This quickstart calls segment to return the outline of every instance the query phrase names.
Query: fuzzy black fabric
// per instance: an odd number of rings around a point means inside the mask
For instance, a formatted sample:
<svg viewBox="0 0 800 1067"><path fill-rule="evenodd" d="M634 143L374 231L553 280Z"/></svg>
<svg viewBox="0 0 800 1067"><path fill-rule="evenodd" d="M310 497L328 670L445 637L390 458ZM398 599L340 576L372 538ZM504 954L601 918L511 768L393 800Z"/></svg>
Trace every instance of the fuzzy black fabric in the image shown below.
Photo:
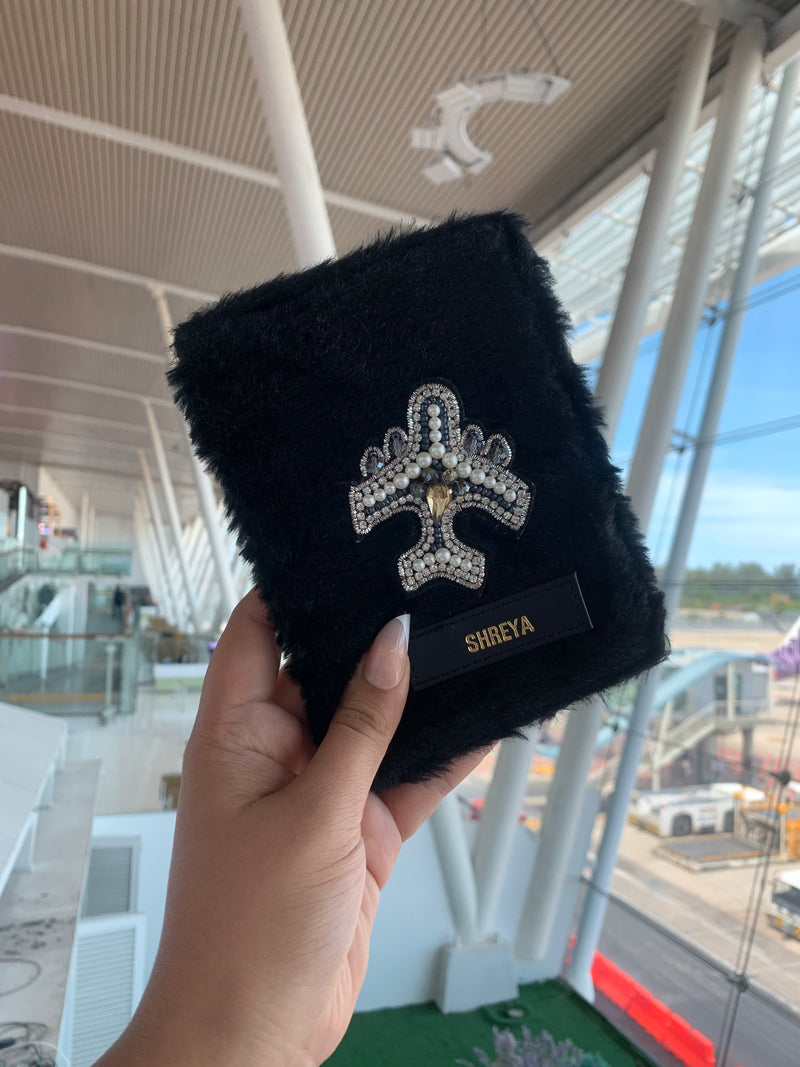
<svg viewBox="0 0 800 1067"><path fill-rule="evenodd" d="M314 737L320 742L349 678L380 627L392 617L410 610L413 631L576 571L594 628L412 693L374 787L382 788L436 774L462 753L496 741L651 667L666 655L664 606L634 518L600 430L601 416L565 341L569 323L554 294L549 270L525 238L523 218L500 212L475 217L453 217L438 227L385 237L342 258L225 298L177 327L169 379L199 455L221 484L231 522L275 623L280 646L290 655L290 672L302 688ZM399 582L396 561L419 537L419 518L402 512L358 540L350 518L348 487L362 479L358 464L367 445L380 444L389 426L404 425L409 396L418 385L435 380L452 383L461 399L463 420L506 435L514 443L513 471L535 486L535 499L521 537L474 509L455 516L455 532L461 540L487 553L486 581L479 593L441 578L408 595Z"/></svg>

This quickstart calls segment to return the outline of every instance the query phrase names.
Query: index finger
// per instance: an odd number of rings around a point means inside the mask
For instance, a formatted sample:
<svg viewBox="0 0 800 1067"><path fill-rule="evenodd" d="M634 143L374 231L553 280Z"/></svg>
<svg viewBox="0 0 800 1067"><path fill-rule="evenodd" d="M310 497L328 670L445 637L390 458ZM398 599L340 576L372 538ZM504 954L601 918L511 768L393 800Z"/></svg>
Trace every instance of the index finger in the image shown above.
<svg viewBox="0 0 800 1067"><path fill-rule="evenodd" d="M275 690L280 662L280 654L275 641L274 629L267 608L261 600L257 589L252 589L235 608L213 653L206 675L197 720L202 729L211 725L210 720L222 712L254 702L266 702L271 700Z"/></svg>

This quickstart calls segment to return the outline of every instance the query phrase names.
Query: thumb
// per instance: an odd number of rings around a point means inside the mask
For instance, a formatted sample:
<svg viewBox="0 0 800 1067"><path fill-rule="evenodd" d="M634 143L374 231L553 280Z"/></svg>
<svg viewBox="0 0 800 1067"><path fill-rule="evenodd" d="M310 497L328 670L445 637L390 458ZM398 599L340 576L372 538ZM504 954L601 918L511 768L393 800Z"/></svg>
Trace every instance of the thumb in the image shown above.
<svg viewBox="0 0 800 1067"><path fill-rule="evenodd" d="M402 715L408 690L409 678L408 644L410 616L406 614L393 619L383 627L359 665L344 694L323 741L304 773L305 785L326 798L326 806L350 809L360 821L372 783Z"/></svg>

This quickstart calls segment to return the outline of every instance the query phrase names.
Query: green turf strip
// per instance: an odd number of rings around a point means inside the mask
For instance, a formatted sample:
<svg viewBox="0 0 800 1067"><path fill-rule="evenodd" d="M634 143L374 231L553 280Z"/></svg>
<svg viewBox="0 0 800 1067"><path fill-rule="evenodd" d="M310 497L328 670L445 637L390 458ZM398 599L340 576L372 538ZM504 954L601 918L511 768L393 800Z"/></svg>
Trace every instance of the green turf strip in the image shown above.
<svg viewBox="0 0 800 1067"><path fill-rule="evenodd" d="M559 980L520 987L519 1000L482 1008L471 1012L443 1015L432 1003L356 1014L339 1048L326 1063L326 1067L451 1067L460 1058L478 1064L472 1051L476 1045L491 1055L493 1048L492 1027L508 1028L519 1037L524 1025L535 1034L547 1029L558 1042L567 1038L586 1052L600 1052L612 1067L654 1067L653 1063L639 1051L591 1006ZM514 1018L506 1015L507 1009L521 1009L525 1016Z"/></svg>

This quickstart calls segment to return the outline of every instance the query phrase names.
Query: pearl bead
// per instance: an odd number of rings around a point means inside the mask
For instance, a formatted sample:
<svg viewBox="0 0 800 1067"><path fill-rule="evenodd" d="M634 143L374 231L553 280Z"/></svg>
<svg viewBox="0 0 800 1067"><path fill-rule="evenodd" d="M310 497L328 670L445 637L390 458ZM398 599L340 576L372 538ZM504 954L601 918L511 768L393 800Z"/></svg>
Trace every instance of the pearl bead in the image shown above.
<svg viewBox="0 0 800 1067"><path fill-rule="evenodd" d="M468 559L462 560L461 569L465 571L470 571L472 567L472 562Z"/></svg>
<svg viewBox="0 0 800 1067"><path fill-rule="evenodd" d="M456 469L459 476L463 478L466 478L470 476L472 472L472 465L466 462L463 462L458 464Z"/></svg>
<svg viewBox="0 0 800 1067"><path fill-rule="evenodd" d="M493 488L494 492L500 495L504 494L506 491L506 487L505 483L501 482L496 482Z"/></svg>
<svg viewBox="0 0 800 1067"><path fill-rule="evenodd" d="M364 496L363 501L365 507L372 507L375 503L375 498L371 495L368 494Z"/></svg>
<svg viewBox="0 0 800 1067"><path fill-rule="evenodd" d="M436 404L432 404L427 407L427 414L432 417L437 417L440 413L440 406Z"/></svg>
<svg viewBox="0 0 800 1067"><path fill-rule="evenodd" d="M396 493L396 487L393 482L389 482L384 486L385 492L389 495Z"/></svg>
<svg viewBox="0 0 800 1067"><path fill-rule="evenodd" d="M470 480L473 484L479 485L484 482L486 475L485 471L480 468L473 468L469 476Z"/></svg>
<svg viewBox="0 0 800 1067"><path fill-rule="evenodd" d="M399 489L404 489L408 487L409 483L409 477L404 473L400 473L395 476L393 480L395 485Z"/></svg>
<svg viewBox="0 0 800 1067"><path fill-rule="evenodd" d="M405 473L410 479L414 479L418 478L421 472L421 467L416 463L412 463L407 465L405 469Z"/></svg>
<svg viewBox="0 0 800 1067"><path fill-rule="evenodd" d="M434 459L441 459L445 453L445 448L442 444L437 442L431 445L429 449L430 456Z"/></svg>
<svg viewBox="0 0 800 1067"><path fill-rule="evenodd" d="M451 559L451 554L449 550L443 547L436 550L435 557L438 563L446 563Z"/></svg>
<svg viewBox="0 0 800 1067"><path fill-rule="evenodd" d="M426 553L423 557L423 562L429 566L435 564L435 556L431 553Z"/></svg>
<svg viewBox="0 0 800 1067"><path fill-rule="evenodd" d="M420 452L416 458L417 463L422 469L429 467L432 461L432 457L430 453L426 452Z"/></svg>
<svg viewBox="0 0 800 1067"><path fill-rule="evenodd" d="M442 461L444 468L452 469L456 467L458 463L458 456L454 453L448 452L443 455Z"/></svg>
<svg viewBox="0 0 800 1067"><path fill-rule="evenodd" d="M412 565L413 569L417 571L423 571L426 567L424 560L420 559L415 559Z"/></svg>
<svg viewBox="0 0 800 1067"><path fill-rule="evenodd" d="M430 441L434 443L440 442L442 438L442 433L438 430L430 430L429 435Z"/></svg>
<svg viewBox="0 0 800 1067"><path fill-rule="evenodd" d="M433 417L428 420L428 425L430 429L436 431L440 430L442 425L441 420L437 417Z"/></svg>
<svg viewBox="0 0 800 1067"><path fill-rule="evenodd" d="M449 562L452 567L457 568L461 566L462 560L459 555L452 555Z"/></svg>
<svg viewBox="0 0 800 1067"><path fill-rule="evenodd" d="M483 483L485 487L489 489L493 488L496 483L495 476L487 475Z"/></svg>
<svg viewBox="0 0 800 1067"><path fill-rule="evenodd" d="M384 489L379 489L374 492L374 497L376 501L381 502L386 499L386 493Z"/></svg>
<svg viewBox="0 0 800 1067"><path fill-rule="evenodd" d="M515 491L511 489L509 489L504 492L504 499L510 503L515 501L517 495Z"/></svg>

